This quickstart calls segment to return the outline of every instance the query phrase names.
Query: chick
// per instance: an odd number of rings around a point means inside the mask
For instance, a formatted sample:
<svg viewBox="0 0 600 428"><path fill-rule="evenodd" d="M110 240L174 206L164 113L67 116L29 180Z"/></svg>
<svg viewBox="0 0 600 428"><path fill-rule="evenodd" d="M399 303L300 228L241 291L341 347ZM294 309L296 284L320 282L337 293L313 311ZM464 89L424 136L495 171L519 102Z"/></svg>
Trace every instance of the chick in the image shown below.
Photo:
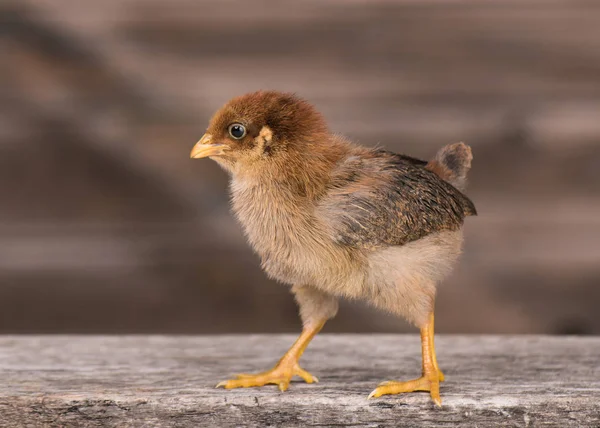
<svg viewBox="0 0 600 428"><path fill-rule="evenodd" d="M428 390L434 402L440 406L439 384L445 378L438 367L434 347L434 302L437 284L449 273L461 251L463 218L477 214L474 205L462 192L472 158L470 148L462 143L445 146L431 163L380 149L362 147L330 132L323 118L312 105L292 94L269 91L259 91L232 99L214 115L205 134L191 151L191 158L210 157L229 173L232 208L253 248L261 258L263 268L269 277L290 285L298 306L304 329L299 338L272 369L258 374L244 374L218 384L228 389L276 384L284 392L293 376L299 376L308 383L318 382L317 378L300 367L298 361L311 340L338 311L338 298L362 299L381 309L403 317L420 328L423 360L421 377L407 382L391 381L380 384L368 397Z"/></svg>

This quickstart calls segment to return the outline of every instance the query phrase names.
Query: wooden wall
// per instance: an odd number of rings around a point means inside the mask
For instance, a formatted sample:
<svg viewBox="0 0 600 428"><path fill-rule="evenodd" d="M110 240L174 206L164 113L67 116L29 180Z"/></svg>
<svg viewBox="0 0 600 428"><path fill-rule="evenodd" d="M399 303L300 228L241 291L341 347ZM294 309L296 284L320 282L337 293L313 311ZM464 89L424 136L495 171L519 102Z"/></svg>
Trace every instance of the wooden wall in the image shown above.
<svg viewBox="0 0 600 428"><path fill-rule="evenodd" d="M465 255L455 274L441 287L438 302L440 332L567 333L600 333L600 149L600 3L592 1L348 1L258 2L105 0L97 3L66 0L8 0L0 5L3 53L0 142L0 332L171 332L292 331L298 327L295 305L286 288L265 279L227 208L226 176L213 162L188 160L189 150L204 130L211 113L231 96L262 88L296 91L323 110L333 129L360 142L428 158L443 144L462 140L473 146L474 160L469 192L481 215L468 221ZM328 331L409 331L408 325L357 304L346 304Z"/></svg>

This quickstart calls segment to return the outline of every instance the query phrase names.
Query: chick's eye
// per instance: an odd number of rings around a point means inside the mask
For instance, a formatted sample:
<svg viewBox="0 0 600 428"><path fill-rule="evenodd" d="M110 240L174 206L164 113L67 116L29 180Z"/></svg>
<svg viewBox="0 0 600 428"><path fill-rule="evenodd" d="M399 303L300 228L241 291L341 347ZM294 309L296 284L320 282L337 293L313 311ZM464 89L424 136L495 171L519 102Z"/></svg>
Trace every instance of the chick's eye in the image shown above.
<svg viewBox="0 0 600 428"><path fill-rule="evenodd" d="M239 124L236 123L229 126L228 131L232 138L237 139L242 139L246 134L246 129L243 125Z"/></svg>

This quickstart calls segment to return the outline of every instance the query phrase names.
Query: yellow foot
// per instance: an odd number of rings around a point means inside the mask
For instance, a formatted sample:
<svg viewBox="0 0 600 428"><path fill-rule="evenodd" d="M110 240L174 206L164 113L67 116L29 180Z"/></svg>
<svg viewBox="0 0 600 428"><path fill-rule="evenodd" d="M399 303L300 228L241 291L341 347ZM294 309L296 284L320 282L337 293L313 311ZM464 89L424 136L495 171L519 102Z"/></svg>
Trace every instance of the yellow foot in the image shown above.
<svg viewBox="0 0 600 428"><path fill-rule="evenodd" d="M441 400L439 392L439 382L443 380L443 375L439 372L435 372L414 380L404 382L392 381L384 382L378 385L378 387L369 394L368 398L376 398L384 395L388 395L412 392L417 391L429 391L432 399L436 405L441 406Z"/></svg>
<svg viewBox="0 0 600 428"><path fill-rule="evenodd" d="M300 367L297 362L289 364L281 363L272 369L258 374L239 374L233 379L221 382L215 386L227 389L250 387L257 387L269 384L274 384L278 385L279 390L283 392L288 389L290 381L293 376L298 376L308 383L318 382L317 377L312 375Z"/></svg>

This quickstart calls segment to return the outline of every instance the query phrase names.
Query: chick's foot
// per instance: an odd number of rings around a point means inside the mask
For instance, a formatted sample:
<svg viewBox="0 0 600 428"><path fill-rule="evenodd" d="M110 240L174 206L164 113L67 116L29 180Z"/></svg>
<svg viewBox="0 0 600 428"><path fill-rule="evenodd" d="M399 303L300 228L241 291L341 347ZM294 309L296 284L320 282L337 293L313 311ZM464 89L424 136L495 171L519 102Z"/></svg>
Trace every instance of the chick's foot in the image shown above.
<svg viewBox="0 0 600 428"><path fill-rule="evenodd" d="M281 392L286 391L292 378L298 376L308 383L314 383L318 382L317 377L312 375L308 372L300 367L297 361L286 362L281 360L273 369L257 374L238 374L235 379L220 382L216 387L223 387L227 389L251 387L258 387L270 384L276 384Z"/></svg>
<svg viewBox="0 0 600 428"><path fill-rule="evenodd" d="M412 392L419 391L426 391L430 392L431 399L435 402L436 405L441 406L441 400L439 392L439 383L445 379L441 371L435 370L417 379L403 382L397 381L387 381L378 385L378 387L369 394L368 398L376 398L385 395L389 395Z"/></svg>

